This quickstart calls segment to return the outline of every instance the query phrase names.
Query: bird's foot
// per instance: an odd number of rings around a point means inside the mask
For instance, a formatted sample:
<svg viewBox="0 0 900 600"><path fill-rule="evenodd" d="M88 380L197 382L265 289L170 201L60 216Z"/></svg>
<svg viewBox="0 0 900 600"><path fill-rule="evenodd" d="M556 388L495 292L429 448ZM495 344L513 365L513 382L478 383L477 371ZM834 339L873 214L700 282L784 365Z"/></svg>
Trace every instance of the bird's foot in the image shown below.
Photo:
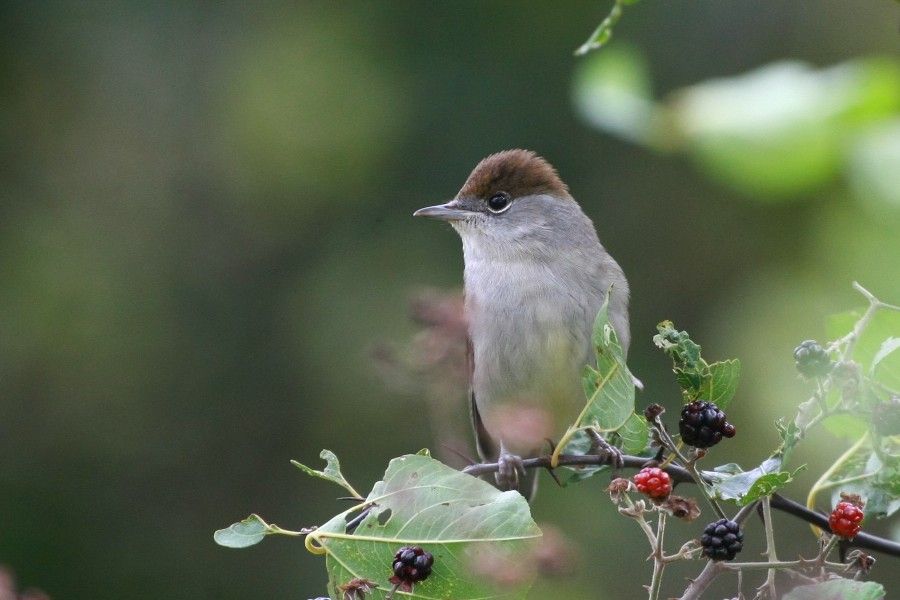
<svg viewBox="0 0 900 600"><path fill-rule="evenodd" d="M523 460L520 456L501 451L498 460L498 470L495 474L495 480L498 487L504 491L514 490L518 491L520 482L525 478L525 470Z"/></svg>
<svg viewBox="0 0 900 600"><path fill-rule="evenodd" d="M605 457L607 463L615 469L619 469L624 467L624 455L620 449L612 445L598 432L592 429L588 429L592 442L589 454Z"/></svg>

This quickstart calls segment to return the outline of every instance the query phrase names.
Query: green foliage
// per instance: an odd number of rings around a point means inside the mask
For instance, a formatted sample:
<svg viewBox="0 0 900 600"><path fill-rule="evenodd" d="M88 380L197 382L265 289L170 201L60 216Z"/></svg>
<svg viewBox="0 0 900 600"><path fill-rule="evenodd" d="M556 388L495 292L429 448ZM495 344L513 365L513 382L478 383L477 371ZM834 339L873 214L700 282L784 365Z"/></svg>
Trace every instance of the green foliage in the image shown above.
<svg viewBox="0 0 900 600"><path fill-rule="evenodd" d="M315 477L330 481L346 489L352 495L357 498L362 497L351 485L342 474L339 461L336 455L329 450L325 449L320 452L320 458L326 461L326 467L321 471L313 469L294 460L290 462L309 475Z"/></svg>
<svg viewBox="0 0 900 600"><path fill-rule="evenodd" d="M268 533L269 526L262 518L255 514L253 514L243 520L233 524L226 528L218 530L214 533L214 541L219 545L232 548L242 548L251 546L261 542Z"/></svg>
<svg viewBox="0 0 900 600"><path fill-rule="evenodd" d="M366 592L366 600L385 600L397 592L412 598L470 600L493 598L524 599L535 575L534 541L541 536L524 498L515 491L502 492L482 480L446 466L430 457L427 450L393 459L382 478L363 499L344 477L337 456L325 449L320 455L326 464L322 471L291 461L308 475L329 481L350 492L360 502L313 529L286 531L255 515L216 532L213 539L223 547L245 548L272 534L306 536L306 547L314 554L324 555L332 600L343 600L342 587L361 580L374 587ZM776 422L782 444L757 467L747 470L732 462L700 472L698 463L716 453L715 447L685 450L667 430L657 409L648 408L648 417L635 413L635 384L608 314L608 298L596 317L591 337L598 364L585 368L583 383L587 399L585 407L557 447L549 463L563 455L591 453L593 436L603 434L629 454L645 454L650 446L663 464L672 463L688 474L718 516L728 518L721 501L746 506L766 498L791 483L797 472L784 468L791 453L813 427L822 423L845 436L862 435L820 478L809 494L813 506L817 491L831 490L831 504L837 503L842 493L855 493L865 498L867 517L887 517L900 509L900 440L876 416L900 410L900 401L889 398L900 337L894 310L857 286L871 302L865 313L834 318L837 339L824 345L837 366L808 382L816 386L812 398L800 404L794 420ZM653 342L672 359L674 375L685 401L708 400L723 408L735 397L742 366L737 359L707 363L698 343L668 320L659 324ZM640 520L651 544L660 544L653 557L664 556L661 533L654 535L644 513L658 513L660 533L667 515L690 515L698 510L692 500L683 498L653 503L632 501L635 487L620 481L609 488L620 514ZM418 545L435 557L432 576L414 584L411 591L393 589L391 561L399 548ZM881 598L885 593L881 585L824 576L815 584L794 589L786 598ZM568 481L579 481L605 468L599 460L591 466L572 465ZM808 569L815 561L779 562L775 568ZM669 560L689 559L694 551L687 544ZM834 544L824 544L818 559L825 561ZM765 568L758 563L745 569Z"/></svg>
<svg viewBox="0 0 900 600"><path fill-rule="evenodd" d="M652 148L686 153L694 159L699 169L714 179L755 199L781 201L800 197L833 181L844 171L862 200L897 207L900 203L897 181L900 150L897 135L891 135L900 125L900 63L880 57L858 59L820 70L798 61L777 62L740 75L702 82L674 92L665 103L653 101L649 94L649 77L640 58L605 57L602 53L595 57L598 67L584 71L591 76L575 79L574 98L584 118L594 127ZM620 98L619 102L608 104L603 99Z"/></svg>
<svg viewBox="0 0 900 600"><path fill-rule="evenodd" d="M638 0L616 0L609 14L600 24L591 35L587 41L575 51L575 55L583 55L593 50L599 49L611 39L613 33L613 29L620 19L623 11L622 6L635 4Z"/></svg>
<svg viewBox="0 0 900 600"><path fill-rule="evenodd" d="M783 596L783 600L879 600L885 597L885 591L882 585L874 582L868 582L856 581L844 578L840 578L797 587Z"/></svg>
<svg viewBox="0 0 900 600"><path fill-rule="evenodd" d="M595 320L592 337L598 368L586 367L582 381L587 397L587 404L574 424L575 428L593 427L602 432L609 432L619 430L634 415L635 397L635 388L634 379L625 362L624 352L609 318L608 309L609 300L608 295Z"/></svg>
<svg viewBox="0 0 900 600"><path fill-rule="evenodd" d="M653 126L657 108L652 98L651 82L648 67L642 56L632 48L618 46L611 48L580 64L574 80L573 99L579 111L595 127L613 132L618 136L640 144L653 145L653 136L658 133Z"/></svg>
<svg viewBox="0 0 900 600"><path fill-rule="evenodd" d="M415 585L411 598L451 598L460 600L490 598L523 599L533 578L529 572L513 584L506 580L502 587L480 570L481 565L491 561L521 562L541 533L532 519L527 502L517 492L501 492L486 482L448 467L421 452L392 459L383 478L359 504L337 515L318 528L297 532L283 530L255 515L216 532L213 539L221 545L238 549L254 545L270 534L307 535L306 546L312 553L325 555L332 597L338 599L337 587L357 578L375 581L379 587L367 599L384 599L389 589L393 554L401 547L411 545L422 546L436 557L433 572L426 581ZM309 475L327 480L352 490L340 471L339 463L334 454L326 450L320 455L328 462L325 471L317 471L298 464Z"/></svg>
<svg viewBox="0 0 900 600"><path fill-rule="evenodd" d="M900 394L900 352L896 351L900 348L900 311L881 310L875 313L870 322L857 341L849 358L859 363L871 378L892 392ZM829 322L829 334L836 338L842 337L850 332L861 315L860 311L851 311L832 316Z"/></svg>
<svg viewBox="0 0 900 600"><path fill-rule="evenodd" d="M740 377L741 365L739 360L733 359L709 364L701 357L701 347L692 340L686 331L678 331L671 321L664 321L657 325L658 334L653 337L654 343L673 359L673 369L676 379L684 394L686 402L700 399L714 402L719 408L724 410L734 397Z"/></svg>
<svg viewBox="0 0 900 600"><path fill-rule="evenodd" d="M866 500L866 517L883 518L893 515L900 507L900 456L888 453L889 444L876 449L871 438L866 437L841 458L836 468L816 484L818 490L832 489L831 500L832 505L839 501L841 493L854 493Z"/></svg>
<svg viewBox="0 0 900 600"><path fill-rule="evenodd" d="M781 470L781 458L774 457L768 459L757 467L749 471L744 471L739 465L732 463L720 466L711 471L704 471L703 475L710 481L714 496L719 499L733 501L742 506L769 495L788 484L793 479L793 474Z"/></svg>
<svg viewBox="0 0 900 600"><path fill-rule="evenodd" d="M622 427L616 432L622 438L622 450L626 453L640 455L645 451L649 443L650 437L650 430L647 422L643 415L632 414Z"/></svg>

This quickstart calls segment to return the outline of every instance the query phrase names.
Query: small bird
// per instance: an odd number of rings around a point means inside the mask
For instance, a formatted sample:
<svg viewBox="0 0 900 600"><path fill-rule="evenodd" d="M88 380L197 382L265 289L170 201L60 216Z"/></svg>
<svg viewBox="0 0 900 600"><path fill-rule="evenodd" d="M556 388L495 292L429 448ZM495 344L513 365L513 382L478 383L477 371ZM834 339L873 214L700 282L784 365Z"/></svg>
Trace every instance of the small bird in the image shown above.
<svg viewBox="0 0 900 600"><path fill-rule="evenodd" d="M419 209L414 215L448 221L462 238L464 260L465 306L469 337L471 413L480 459L499 462L496 484L502 489L517 489L530 498L535 491L536 477L522 468L522 457L539 456L546 440L559 439L586 403L580 377L585 365L595 362L590 335L596 315L609 293L609 319L626 353L630 339L628 312L629 289L623 270L601 244L593 224L574 199L554 168L531 150L512 149L487 156L476 166L455 198L445 204Z"/></svg>

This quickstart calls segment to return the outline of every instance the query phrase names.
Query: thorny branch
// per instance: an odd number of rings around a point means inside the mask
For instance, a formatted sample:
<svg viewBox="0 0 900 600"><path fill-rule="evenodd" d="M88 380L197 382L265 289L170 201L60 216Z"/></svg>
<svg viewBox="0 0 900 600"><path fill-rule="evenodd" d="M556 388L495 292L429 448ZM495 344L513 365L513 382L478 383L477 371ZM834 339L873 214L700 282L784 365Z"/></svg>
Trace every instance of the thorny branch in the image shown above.
<svg viewBox="0 0 900 600"><path fill-rule="evenodd" d="M771 496L771 507L830 532L827 515L807 508L802 504L776 493ZM887 539L861 532L850 542L850 546L900 557L900 543ZM559 456L559 466L606 466L610 464L611 457L602 455L564 455ZM464 468L463 472L474 476L478 476L495 473L499 470L498 462L476 463ZM694 479L688 470L677 465L671 464L663 468L672 478L674 483L693 483ZM550 455L523 459L523 467L527 469L550 469ZM624 454L624 468L638 470L647 465L649 458Z"/></svg>

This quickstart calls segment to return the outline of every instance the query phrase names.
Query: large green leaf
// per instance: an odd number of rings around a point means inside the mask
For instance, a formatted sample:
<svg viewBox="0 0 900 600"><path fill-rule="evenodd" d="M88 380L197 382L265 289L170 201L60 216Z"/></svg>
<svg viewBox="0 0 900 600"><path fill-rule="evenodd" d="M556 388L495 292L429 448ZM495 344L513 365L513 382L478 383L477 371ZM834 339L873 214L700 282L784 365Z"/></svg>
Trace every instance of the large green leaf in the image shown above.
<svg viewBox="0 0 900 600"><path fill-rule="evenodd" d="M797 587L783 596L783 600L879 600L885 597L885 590L881 584L874 582L864 582L841 578Z"/></svg>
<svg viewBox="0 0 900 600"><path fill-rule="evenodd" d="M478 567L490 560L502 561L527 555L531 543L542 534L532 519L527 502L518 492L501 492L484 481L452 469L429 457L420 455L407 455L391 461L382 481L377 482L363 504L338 515L308 535L307 547L326 552L332 597L337 598L333 588L354 578L365 578L376 582L380 588L371 594L371 600L383 599L390 585L392 559L399 547L416 544L435 556L433 573L426 581L416 584L411 594L398 593L398 597L464 600L504 598L524 598L531 581L527 580L520 585L499 587ZM368 511L355 528L348 532L348 522L359 515L361 510Z"/></svg>

